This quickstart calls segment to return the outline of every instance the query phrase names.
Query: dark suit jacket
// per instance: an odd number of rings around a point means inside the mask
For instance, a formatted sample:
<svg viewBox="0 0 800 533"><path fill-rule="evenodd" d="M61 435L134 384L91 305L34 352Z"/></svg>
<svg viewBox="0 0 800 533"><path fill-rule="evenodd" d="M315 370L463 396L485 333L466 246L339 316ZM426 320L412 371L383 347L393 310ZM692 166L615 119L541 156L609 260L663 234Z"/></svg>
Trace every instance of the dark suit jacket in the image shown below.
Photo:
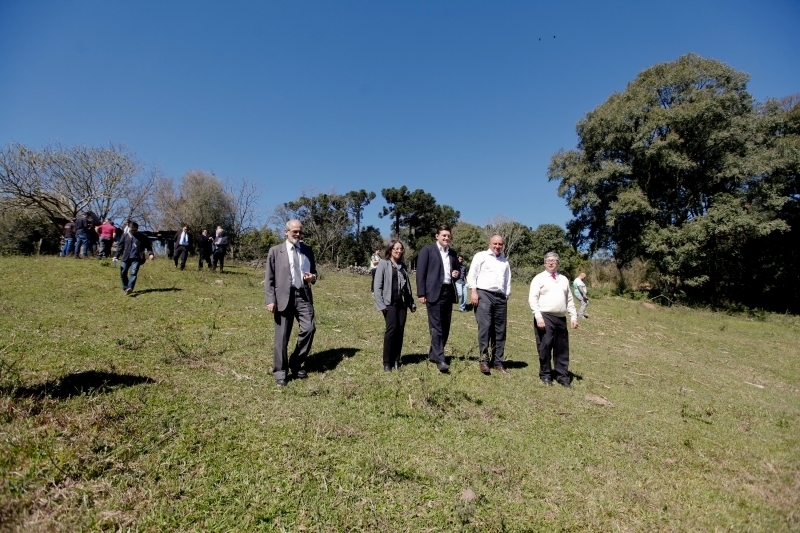
<svg viewBox="0 0 800 533"><path fill-rule="evenodd" d="M193 237L191 233L187 231L187 238L188 244L184 247L188 250L192 250L193 244ZM174 245L176 249L180 246L180 241L182 233L184 233L180 229L176 234L174 240Z"/></svg>
<svg viewBox="0 0 800 533"><path fill-rule="evenodd" d="M142 264L146 261L146 257L145 250L146 250L152 253L152 244L149 238L140 232L137 232L135 236L131 234L125 234L122 240L122 244L118 246L115 258L119 259L122 258L122 261L127 261L129 257L134 240L135 242L136 240L139 253L139 260Z"/></svg>
<svg viewBox="0 0 800 533"><path fill-rule="evenodd" d="M285 241L269 249L265 275L265 288L266 304L277 303L277 312L284 312L291 297L291 275L288 254ZM308 258L310 265L310 271L314 276L312 283L315 283L317 274L315 260L312 248L300 242L300 252ZM313 306L313 299L311 288L308 284L304 284L309 300Z"/></svg>
<svg viewBox="0 0 800 533"><path fill-rule="evenodd" d="M442 282L444 275L443 263L439 251L437 244L425 245L420 251L417 261L417 269L416 273L417 285L417 293L418 297L425 297L429 302L434 303L438 301L441 294ZM460 265L456 254L451 246L447 252L450 258L451 270L460 270ZM456 293L454 289L452 303L456 302Z"/></svg>

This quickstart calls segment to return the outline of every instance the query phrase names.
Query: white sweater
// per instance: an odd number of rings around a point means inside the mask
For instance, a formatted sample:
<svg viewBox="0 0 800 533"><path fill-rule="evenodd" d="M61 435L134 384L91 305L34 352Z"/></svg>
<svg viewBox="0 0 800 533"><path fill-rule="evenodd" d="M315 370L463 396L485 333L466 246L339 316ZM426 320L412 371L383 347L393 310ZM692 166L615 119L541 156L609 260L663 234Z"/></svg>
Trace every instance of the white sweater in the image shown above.
<svg viewBox="0 0 800 533"><path fill-rule="evenodd" d="M555 281L551 274L545 270L533 278L530 289L529 298L529 304L534 314L536 319L542 318L542 313L546 313L565 318L568 312L572 321L577 321L577 314L572 295L568 278L558 273Z"/></svg>

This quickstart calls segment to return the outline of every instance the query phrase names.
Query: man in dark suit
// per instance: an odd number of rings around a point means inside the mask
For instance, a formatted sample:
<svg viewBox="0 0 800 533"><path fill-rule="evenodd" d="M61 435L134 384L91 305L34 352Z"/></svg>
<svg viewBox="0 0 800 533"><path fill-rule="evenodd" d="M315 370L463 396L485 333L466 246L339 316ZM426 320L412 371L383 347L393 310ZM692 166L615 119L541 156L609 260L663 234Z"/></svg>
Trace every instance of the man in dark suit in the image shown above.
<svg viewBox="0 0 800 533"><path fill-rule="evenodd" d="M417 262L417 292L420 303L426 304L431 341L428 359L437 365L440 372L447 372L449 368L444 355L444 348L449 336L452 313L452 305L457 301L454 285L459 276L461 266L455 252L450 248L451 228L444 224L438 227L436 235L436 243L424 247L420 250Z"/></svg>
<svg viewBox="0 0 800 533"><path fill-rule="evenodd" d="M298 220L291 220L286 223L285 232L286 240L270 249L266 265L265 282L266 308L274 315L275 328L273 358L273 372L277 385L283 387L287 385L289 370L295 379L303 379L308 377L303 365L311 349L315 331L313 300L311 285L316 282L317 274L313 251L302 242L302 223ZM299 325L299 332L296 346L291 356L288 356L288 344L295 317Z"/></svg>
<svg viewBox="0 0 800 533"><path fill-rule="evenodd" d="M179 265L179 258L180 260L180 270L184 270L188 255L193 243L192 240L192 236L187 226L183 225L182 231L176 233L174 241L174 248L173 257L176 269Z"/></svg>

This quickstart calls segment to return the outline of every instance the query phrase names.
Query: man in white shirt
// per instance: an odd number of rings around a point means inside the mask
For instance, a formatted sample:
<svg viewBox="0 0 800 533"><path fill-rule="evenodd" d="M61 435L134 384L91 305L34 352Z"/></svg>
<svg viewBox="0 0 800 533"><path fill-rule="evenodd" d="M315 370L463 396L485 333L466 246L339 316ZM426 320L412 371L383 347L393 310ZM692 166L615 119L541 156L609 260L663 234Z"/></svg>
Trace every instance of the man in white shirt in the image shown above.
<svg viewBox="0 0 800 533"><path fill-rule="evenodd" d="M552 385L553 377L552 357L555 369L555 378L563 387L572 388L568 371L569 357L568 331L565 318L569 314L572 329L578 328L577 315L568 278L556 272L560 263L558 254L550 252L545 255L544 262L545 270L532 279L529 296L529 304L535 316L535 332L540 364L540 379L546 385Z"/></svg>
<svg viewBox="0 0 800 533"><path fill-rule="evenodd" d="M589 318L585 312L589 303L586 286L584 282L586 274L582 272L577 276L573 282L573 289L574 297L581 303L580 308L578 311L578 316L585 319Z"/></svg>
<svg viewBox="0 0 800 533"><path fill-rule="evenodd" d="M489 249L478 253L473 257L467 278L468 285L471 290L471 302L475 311L475 316L478 323L478 338L480 353L479 363L481 372L488 375L490 371L490 365L503 374L507 374L505 367L504 351L507 323L507 300L511 292L511 273L509 264L503 253L504 241L501 235L493 235L489 242Z"/></svg>

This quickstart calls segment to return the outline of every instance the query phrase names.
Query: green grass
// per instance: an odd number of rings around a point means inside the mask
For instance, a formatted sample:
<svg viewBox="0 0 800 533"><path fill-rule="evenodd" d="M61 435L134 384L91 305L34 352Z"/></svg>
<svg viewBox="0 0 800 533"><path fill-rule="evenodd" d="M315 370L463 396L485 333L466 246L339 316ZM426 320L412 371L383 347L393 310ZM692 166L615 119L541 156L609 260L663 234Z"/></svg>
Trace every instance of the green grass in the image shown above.
<svg viewBox="0 0 800 533"><path fill-rule="evenodd" d="M480 375L477 366L477 330L472 313L454 313L449 351L452 358L451 375L441 375L425 359L428 342L425 309L408 316L402 373L384 374L381 359L383 322L367 290L370 278L324 271L314 290L318 329L310 361L311 377L279 390L271 375L272 320L264 306L262 272L234 266L224 275L177 270L162 258L142 266L134 298L123 295L115 268L95 260L0 257L0 527L9 531L142 530L301 531L798 531L800 520L800 319L776 314L752 318L682 308L648 309L642 303L620 298L592 299L589 319L571 334L573 390L539 385L526 284L516 283L510 305L507 353L511 375Z"/></svg>

